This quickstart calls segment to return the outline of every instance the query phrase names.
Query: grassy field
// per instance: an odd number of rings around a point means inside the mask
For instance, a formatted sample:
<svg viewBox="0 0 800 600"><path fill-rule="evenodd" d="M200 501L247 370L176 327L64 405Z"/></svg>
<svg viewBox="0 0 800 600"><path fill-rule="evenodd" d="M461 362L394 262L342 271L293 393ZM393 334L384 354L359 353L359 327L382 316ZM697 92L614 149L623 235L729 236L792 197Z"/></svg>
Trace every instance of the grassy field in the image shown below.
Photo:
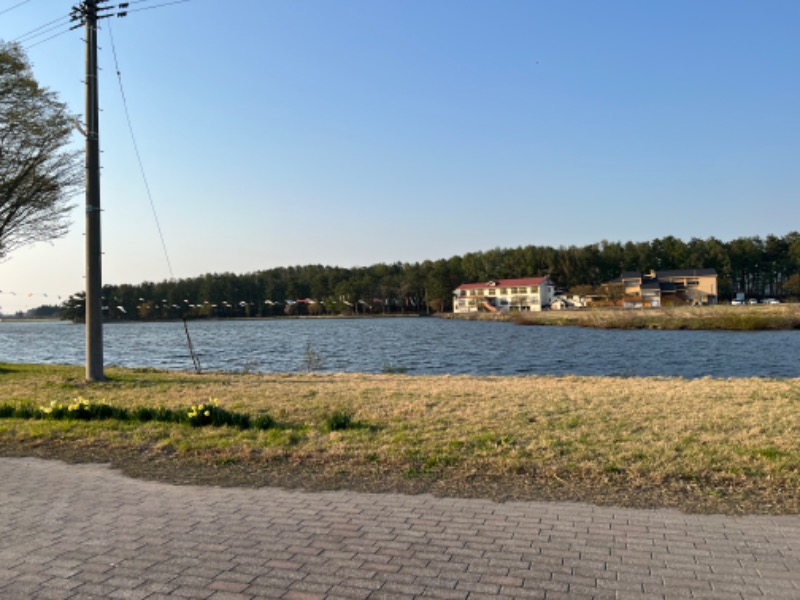
<svg viewBox="0 0 800 600"><path fill-rule="evenodd" d="M81 368L0 364L0 405L19 407L45 407L82 398L89 404L105 403L117 408L164 407L180 414L214 398L226 410L253 416L268 414L276 421L272 428L193 427L189 424L113 419L88 421L45 418L0 418L0 453L110 462L132 475L188 483L232 485L278 485L316 489L347 488L366 491L432 492L436 494L511 499L575 500L640 507L667 506L690 511L800 513L800 380L553 377L495 377L334 374L204 374L108 369L108 382L85 385Z"/></svg>
<svg viewBox="0 0 800 600"><path fill-rule="evenodd" d="M601 308L561 311L528 312L507 314L487 313L473 313L451 316L455 318L482 320L508 320L524 325L567 325L611 329L660 329L683 330L734 330L743 331L800 329L800 304L784 304L780 305L755 305L739 306L723 305L690 307L690 306L638 309Z"/></svg>

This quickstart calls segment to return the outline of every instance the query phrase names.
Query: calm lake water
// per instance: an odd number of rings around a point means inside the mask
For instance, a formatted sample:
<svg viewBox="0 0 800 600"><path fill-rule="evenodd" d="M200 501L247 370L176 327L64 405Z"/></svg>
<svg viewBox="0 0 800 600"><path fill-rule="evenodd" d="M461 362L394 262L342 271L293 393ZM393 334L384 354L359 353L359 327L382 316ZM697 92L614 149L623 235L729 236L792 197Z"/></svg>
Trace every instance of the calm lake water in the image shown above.
<svg viewBox="0 0 800 600"><path fill-rule="evenodd" d="M757 332L635 331L599 330L582 328L517 326L509 323L471 322L433 318L377 318L373 319L301 319L234 321L197 321L188 323L192 340L204 370L221 371L290 372L306 370L309 350L321 359L321 371L381 373L388 367L403 369L410 374L529 375L537 374L578 375L717 377L800 377L800 331ZM110 324L104 325L105 365L183 370L193 369L182 322ZM60 322L0 322L0 362L29 363L85 364L84 326Z"/></svg>

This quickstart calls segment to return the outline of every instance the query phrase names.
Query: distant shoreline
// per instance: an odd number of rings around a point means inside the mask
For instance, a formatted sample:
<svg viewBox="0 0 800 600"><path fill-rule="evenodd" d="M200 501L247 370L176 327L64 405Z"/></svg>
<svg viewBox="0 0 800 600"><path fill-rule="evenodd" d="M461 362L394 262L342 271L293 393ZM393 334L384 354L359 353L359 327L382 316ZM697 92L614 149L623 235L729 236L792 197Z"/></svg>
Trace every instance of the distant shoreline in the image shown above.
<svg viewBox="0 0 800 600"><path fill-rule="evenodd" d="M481 312L460 314L450 313L406 313L331 315L302 315L239 317L200 317L188 318L187 322L222 321L234 321L295 320L425 318L435 317L450 320L504 322L531 326L570 326L603 329L699 330L714 331L775 331L800 330L800 304L783 304L779 305L756 305L734 306L728 305L634 309L626 309L615 307L591 308L556 311L500 313ZM0 323L46 323L67 322L82 324L64 319L0 317ZM126 324L183 322L180 318L145 320L105 320L104 324Z"/></svg>
<svg viewBox="0 0 800 600"><path fill-rule="evenodd" d="M520 325L588 327L602 329L704 330L735 331L800 330L800 304L784 304L780 305L759 305L735 306L727 305L636 309L610 308L593 308L557 311L502 313L475 313L440 315L449 319L512 322Z"/></svg>
<svg viewBox="0 0 800 600"><path fill-rule="evenodd" d="M326 319L355 319L396 318L425 318L442 315L411 313L389 313L391 314L359 315L302 315L239 317L195 317L187 318L187 322L224 321L248 321ZM73 321L69 319L47 318L34 318L0 317L0 322L12 323L43 322L60 322L78 324L83 324L83 321ZM167 319L158 319L138 320L124 319L104 320L104 324L128 324L157 323L162 322L166 323L183 322L181 318L171 318Z"/></svg>
<svg viewBox="0 0 800 600"><path fill-rule="evenodd" d="M64 319L52 318L28 318L10 317L0 316L0 323L13 323L36 322L59 322Z"/></svg>

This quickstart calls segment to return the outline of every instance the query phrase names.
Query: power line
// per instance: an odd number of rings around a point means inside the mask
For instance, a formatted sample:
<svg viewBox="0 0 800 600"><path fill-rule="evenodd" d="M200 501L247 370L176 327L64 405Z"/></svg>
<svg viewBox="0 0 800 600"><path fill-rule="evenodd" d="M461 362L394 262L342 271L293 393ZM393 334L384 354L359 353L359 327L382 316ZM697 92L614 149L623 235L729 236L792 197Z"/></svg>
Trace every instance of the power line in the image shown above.
<svg viewBox="0 0 800 600"><path fill-rule="evenodd" d="M0 15L2 15L11 11L31 1L32 0L23 0L23 1L4 10L0 11Z"/></svg>
<svg viewBox="0 0 800 600"><path fill-rule="evenodd" d="M76 27L71 27L65 30L57 31L62 27L77 19L66 15L43 24L17 37L13 41L24 45L54 31L58 32L45 38L25 46L26 50L47 42L66 33ZM123 17L130 13L157 9L189 2L193 0L174 0L153 5L148 5L138 8L128 9L132 5L158 1L159 0L132 0L128 2L123 2L116 6L117 12L104 15L100 18L114 16ZM0 12L1 15L25 4L33 0L24 0Z"/></svg>
<svg viewBox="0 0 800 600"><path fill-rule="evenodd" d="M11 11L21 6L30 2L32 0L23 0L23 1L4 10L0 11L0 15L2 15Z"/></svg>
<svg viewBox="0 0 800 600"><path fill-rule="evenodd" d="M13 41L22 43L28 38L34 38L49 32L63 25L60 23L63 21L65 26L70 20L70 16L63 16L42 25L14 39Z"/></svg>
<svg viewBox="0 0 800 600"><path fill-rule="evenodd" d="M137 8L129 9L125 12L130 13L139 12L156 9L178 4L187 3L193 0L173 0L173 1L155 5L153 6L146 6L141 8ZM135 2L131 2L128 4L132 4Z"/></svg>
<svg viewBox="0 0 800 600"><path fill-rule="evenodd" d="M68 28L68 29L62 31L46 38L35 43L25 46L25 50L35 47L48 41L65 34L70 32L72 30Z"/></svg>
<svg viewBox="0 0 800 600"><path fill-rule="evenodd" d="M148 197L171 279L174 279L174 274L163 234L148 181L130 117L128 106L121 75L112 29L109 22L109 33L114 61L126 118L134 148ZM201 373L202 369L199 357L195 351L190 335L187 319L183 317L183 323L189 351L196 373ZM171 2L170 4L177 4L183 2ZM157 8L168 4L151 7ZM117 16L125 16L124 12Z"/></svg>
<svg viewBox="0 0 800 600"><path fill-rule="evenodd" d="M160 0L130 0L126 3L129 5L139 4L158 1ZM172 1L168 3L173 3L177 0L172 0Z"/></svg>
<svg viewBox="0 0 800 600"><path fill-rule="evenodd" d="M158 232L170 275L171 278L174 278L173 270L160 223L155 206L153 198L140 153L131 120L121 74L119 67L118 60L112 29L109 22L109 28L108 28L114 62L124 109L130 134L144 184Z"/></svg>

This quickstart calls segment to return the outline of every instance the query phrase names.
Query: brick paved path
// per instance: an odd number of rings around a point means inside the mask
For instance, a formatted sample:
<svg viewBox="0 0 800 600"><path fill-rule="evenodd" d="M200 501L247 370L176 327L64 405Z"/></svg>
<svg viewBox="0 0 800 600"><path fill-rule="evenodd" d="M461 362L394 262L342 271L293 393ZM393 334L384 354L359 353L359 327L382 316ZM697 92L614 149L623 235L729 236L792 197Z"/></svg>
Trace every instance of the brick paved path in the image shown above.
<svg viewBox="0 0 800 600"><path fill-rule="evenodd" d="M129 479L101 465L74 466L52 461L0 458L0 599L35 598L126 598L130 599L189 598L233 599L256 598L308 599L323 598L446 598L475 600L482 598L800 598L800 517L758 517L688 516L677 512L602 508L570 503L507 503L418 496L288 492L275 489L232 489L175 486Z"/></svg>

